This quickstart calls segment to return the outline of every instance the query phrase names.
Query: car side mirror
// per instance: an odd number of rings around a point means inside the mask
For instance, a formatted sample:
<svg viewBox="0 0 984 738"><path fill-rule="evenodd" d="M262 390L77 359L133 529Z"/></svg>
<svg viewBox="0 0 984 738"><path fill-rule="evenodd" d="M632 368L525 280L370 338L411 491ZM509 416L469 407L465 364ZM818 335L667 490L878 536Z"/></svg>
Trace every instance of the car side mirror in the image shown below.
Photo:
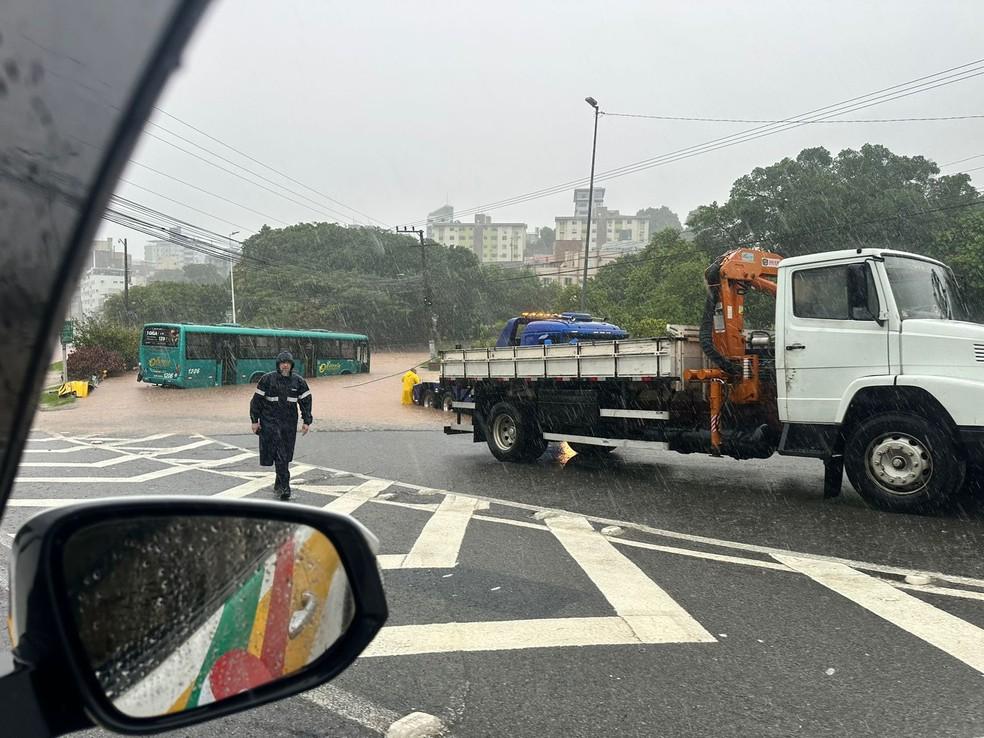
<svg viewBox="0 0 984 738"><path fill-rule="evenodd" d="M847 273L848 285L848 302L852 320L871 320L881 324L882 322L878 315L874 314L870 309L869 278L869 267L867 263L856 263L848 265Z"/></svg>
<svg viewBox="0 0 984 738"><path fill-rule="evenodd" d="M28 675L38 702L75 714L75 727L84 713L100 726L123 733L145 733L173 729L243 710L315 687L339 674L366 648L387 618L387 608L375 555L376 539L354 519L311 508L276 503L169 497L105 500L53 509L36 516L20 529L13 545L10 628L18 671Z"/></svg>

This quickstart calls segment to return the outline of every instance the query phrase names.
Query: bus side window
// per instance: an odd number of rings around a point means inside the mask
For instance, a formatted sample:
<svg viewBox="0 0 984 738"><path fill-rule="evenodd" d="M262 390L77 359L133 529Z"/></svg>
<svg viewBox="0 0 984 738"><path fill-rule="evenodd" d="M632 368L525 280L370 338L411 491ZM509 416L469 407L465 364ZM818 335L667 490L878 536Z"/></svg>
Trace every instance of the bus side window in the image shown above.
<svg viewBox="0 0 984 738"><path fill-rule="evenodd" d="M239 352L238 357L241 359L253 359L257 358L257 353L256 336L242 335L239 338Z"/></svg>
<svg viewBox="0 0 984 738"><path fill-rule="evenodd" d="M186 358L190 360L199 359L209 359L213 360L217 358L217 353L213 341L212 335L207 333L196 333L188 332L185 337L186 345Z"/></svg>
<svg viewBox="0 0 984 738"><path fill-rule="evenodd" d="M355 349L355 342L348 340L341 341L341 357L344 359L354 360L356 358Z"/></svg>

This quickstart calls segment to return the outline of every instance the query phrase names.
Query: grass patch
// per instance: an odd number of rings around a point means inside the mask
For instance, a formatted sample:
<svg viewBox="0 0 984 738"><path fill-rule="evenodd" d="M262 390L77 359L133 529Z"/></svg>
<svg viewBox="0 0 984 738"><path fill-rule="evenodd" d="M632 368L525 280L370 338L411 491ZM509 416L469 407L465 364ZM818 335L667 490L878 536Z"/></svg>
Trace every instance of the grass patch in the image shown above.
<svg viewBox="0 0 984 738"><path fill-rule="evenodd" d="M49 372L61 372L63 367L63 361L53 362L49 367Z"/></svg>
<svg viewBox="0 0 984 738"><path fill-rule="evenodd" d="M63 407L74 403L77 398L73 395L68 395L60 398L57 393L57 389L53 390L47 390L42 393L40 397L40 404L43 409L53 409Z"/></svg>

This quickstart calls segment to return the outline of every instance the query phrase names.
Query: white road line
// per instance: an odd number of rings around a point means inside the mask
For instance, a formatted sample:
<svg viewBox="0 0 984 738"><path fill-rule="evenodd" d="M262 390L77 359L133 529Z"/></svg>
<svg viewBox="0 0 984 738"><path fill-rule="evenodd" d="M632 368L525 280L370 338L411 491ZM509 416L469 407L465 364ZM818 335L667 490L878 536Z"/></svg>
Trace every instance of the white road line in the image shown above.
<svg viewBox="0 0 984 738"><path fill-rule="evenodd" d="M400 719L399 714L375 704L364 698L329 684L325 684L303 693L300 697L322 707L343 718L380 734L385 734L389 727Z"/></svg>
<svg viewBox="0 0 984 738"><path fill-rule="evenodd" d="M637 645L643 642L623 618L611 616L607 617L585 617L390 626L384 627L362 655L363 658L432 653L489 651L607 645ZM680 634L669 628L650 633L644 643L671 643L694 642L688 638L680 639Z"/></svg>
<svg viewBox="0 0 984 738"><path fill-rule="evenodd" d="M173 436L175 434L169 433L159 433L136 439L124 439L120 440L106 439L101 439L97 438L88 440L105 440L109 446L115 446L124 443L133 445L150 441L159 440Z"/></svg>
<svg viewBox="0 0 984 738"><path fill-rule="evenodd" d="M660 643L669 635L673 642L716 642L715 638L706 630L638 567L620 552L583 517L569 516L551 516L544 521L563 546L612 605L618 615L622 617L638 636L641 642Z"/></svg>
<svg viewBox="0 0 984 738"><path fill-rule="evenodd" d="M898 589L902 589L930 594L984 601L984 592L954 588L940 587L932 585L914 585L903 582L887 581L885 582Z"/></svg>
<svg viewBox="0 0 984 738"><path fill-rule="evenodd" d="M144 457L132 455L126 455L124 456L117 456L94 462L20 462L19 468L104 468L134 461L150 457Z"/></svg>
<svg viewBox="0 0 984 738"><path fill-rule="evenodd" d="M325 496L334 497L339 497L354 488L353 485L328 485L292 484L292 488Z"/></svg>
<svg viewBox="0 0 984 738"><path fill-rule="evenodd" d="M95 483L106 484L139 484L165 477L186 472L196 467L169 466L154 471L131 477L15 477L15 484L41 483L50 484L91 484Z"/></svg>
<svg viewBox="0 0 984 738"><path fill-rule="evenodd" d="M374 480L369 480L351 489L340 497L324 506L325 510L350 515L365 503L390 486L390 483Z"/></svg>
<svg viewBox="0 0 984 738"><path fill-rule="evenodd" d="M900 591L891 585L842 564L792 556L775 555L778 560L900 628L938 648L984 674L984 630L917 598Z"/></svg>
<svg viewBox="0 0 984 738"><path fill-rule="evenodd" d="M210 460L189 465L187 468L210 469L219 467L251 459L258 459L258 454L254 451L244 451L243 453L222 459L214 460ZM307 469L313 468L308 465Z"/></svg>
<svg viewBox="0 0 984 738"><path fill-rule="evenodd" d="M474 511L482 506L481 501L474 498L464 497L448 494L440 504L437 510L427 522L403 563L403 568L452 568L456 566L458 554L470 519Z"/></svg>
<svg viewBox="0 0 984 738"><path fill-rule="evenodd" d="M47 454L52 453L62 454L73 453L86 450L99 449L99 446L86 446L78 445L69 447L53 449L25 449L23 453L43 453Z"/></svg>
<svg viewBox="0 0 984 738"><path fill-rule="evenodd" d="M262 476L239 485L225 490L214 495L215 497L224 498L240 498L248 496L264 488L272 486L275 481L275 474L271 472Z"/></svg>
<svg viewBox="0 0 984 738"><path fill-rule="evenodd" d="M171 448L171 447L162 449L158 448L140 449L129 449L125 447L116 447L122 450L151 450L153 456L163 456L185 451L191 450L216 443L210 439L204 439L180 446Z"/></svg>
<svg viewBox="0 0 984 738"><path fill-rule="evenodd" d="M876 572L905 576L911 574L923 575L957 584L984 588L984 579L888 565L810 553L792 551L771 547L672 531L623 520L586 515L585 520L605 525L617 525L651 535L736 550L772 555L791 555L823 561L827 561ZM578 515L571 512L556 508L549 508L487 496L453 492L397 480L389 481L420 493L452 495L480 500L486 503L531 512L547 512L559 515ZM381 479L374 476L319 465L319 470L336 474L342 474L361 479Z"/></svg>
<svg viewBox="0 0 984 738"><path fill-rule="evenodd" d="M377 554L377 561L381 569L385 570L398 569L402 568L406 555L404 554Z"/></svg>

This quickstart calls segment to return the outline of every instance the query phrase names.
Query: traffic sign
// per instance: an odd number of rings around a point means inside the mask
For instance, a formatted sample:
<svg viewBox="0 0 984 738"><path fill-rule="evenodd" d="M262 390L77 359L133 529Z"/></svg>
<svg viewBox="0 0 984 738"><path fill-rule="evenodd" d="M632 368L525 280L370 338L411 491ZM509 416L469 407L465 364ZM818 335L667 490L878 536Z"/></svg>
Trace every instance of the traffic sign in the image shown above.
<svg viewBox="0 0 984 738"><path fill-rule="evenodd" d="M61 344L66 345L72 343L74 339L74 324L73 320L65 320L63 326L61 333Z"/></svg>

